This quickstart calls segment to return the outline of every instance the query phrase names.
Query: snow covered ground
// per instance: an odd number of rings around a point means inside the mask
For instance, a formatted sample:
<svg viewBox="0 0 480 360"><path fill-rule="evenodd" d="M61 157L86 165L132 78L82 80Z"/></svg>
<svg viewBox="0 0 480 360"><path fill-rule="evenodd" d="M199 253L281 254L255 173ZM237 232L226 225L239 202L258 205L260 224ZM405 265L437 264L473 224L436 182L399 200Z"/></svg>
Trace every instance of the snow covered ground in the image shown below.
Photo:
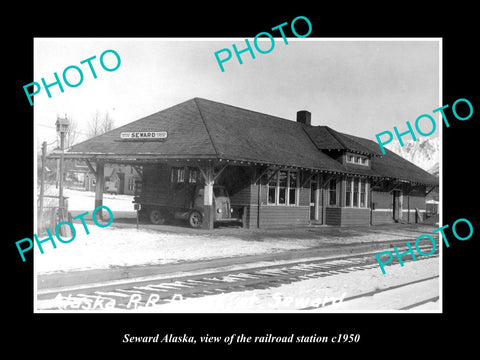
<svg viewBox="0 0 480 360"><path fill-rule="evenodd" d="M64 244L56 241L57 249L52 248L50 241L44 243L44 255L34 246L36 274L43 274L76 270L103 269L122 266L163 264L251 255L278 253L295 249L299 250L322 246L336 245L357 242L367 242L410 238L415 239L418 233L408 227L371 227L366 229L354 228L313 227L283 231L251 231L247 229L219 229L212 231L201 231L178 227L142 226L138 229L129 224L113 224L106 228L97 227L91 221L86 223L91 234L86 234L80 221L76 219L75 226L77 231L76 238L70 243ZM386 276L377 268L300 281L265 290L253 290L185 299L177 298L172 303L136 309L136 311L159 312L290 312L305 308L304 313L323 312L393 311L405 305L405 299L414 302L439 294L439 281L435 279L390 291L376 293L372 296L347 301L352 296L434 276L439 274L439 258L433 258L415 262L407 262L403 268L399 264L388 266ZM94 202L94 193L66 189L66 194L69 198L69 210L92 210ZM104 203L115 212L132 211L131 196L105 194ZM441 302L437 301L422 305L410 311L439 311ZM430 234L431 227L419 228L415 230ZM338 304L330 305L333 298Z"/></svg>
<svg viewBox="0 0 480 360"><path fill-rule="evenodd" d="M317 304L316 309L307 310L304 312L356 312L360 310L383 311L397 310L403 299L413 294L421 297L425 292L439 294L439 283L420 283L404 288L400 288L393 296L390 291L365 298L361 301L341 302L342 296L346 298L372 291L436 275L439 273L439 263L438 258L434 258L415 262L409 262L403 267L398 265L388 267L388 272L384 276L377 268L300 281L274 288L262 290L255 290L207 296L199 298L188 298L181 300L176 299L168 304L143 309L142 311L169 312L290 312ZM422 307L422 311L439 310L439 301ZM323 307L323 299L334 298L336 303L329 306L328 302Z"/></svg>
<svg viewBox="0 0 480 360"><path fill-rule="evenodd" d="M75 220L76 238L70 243L61 243L54 237L57 247L53 248L50 242L43 243L44 254L40 253L38 247L34 246L35 255L34 260L37 273L47 273L76 270L99 269L135 265L150 265L223 258L247 255L272 254L290 250L300 250L314 247L357 242L367 242L387 240L414 239L419 235L408 228L384 228L372 227L364 229L340 229L332 227L316 227L272 231L241 229L217 229L213 231L204 231L172 226L161 227L150 225L142 225L137 230L133 224L115 224L115 217L113 224L105 228L101 228L88 221L87 226L90 233L86 234L80 219ZM94 202L94 193L90 192L66 189L65 195L69 197L69 211L92 211ZM104 194L104 204L114 212L131 211L133 197L128 195L114 195ZM430 228L426 227L424 233L430 233ZM47 235L38 237L41 241Z"/></svg>
<svg viewBox="0 0 480 360"><path fill-rule="evenodd" d="M180 313L266 312L270 313L285 312L299 312L303 313L320 312L396 312L400 308L431 297L440 296L439 279L421 282L350 301L342 302L342 298L348 298L353 296L431 277L439 274L439 258L433 258L420 261L406 263L404 267L397 265L389 266L387 274L383 275L377 268L300 281L262 290L252 290L184 299L176 295L171 302L161 305L152 304L147 307L138 307L134 310L133 303L131 310L117 310L126 311ZM440 312L441 303L437 300L406 311L417 312ZM307 307L311 309L298 311ZM336 303L331 305L333 299ZM322 303L326 300L325 307Z"/></svg>
<svg viewBox="0 0 480 360"><path fill-rule="evenodd" d="M44 244L44 254L40 254L39 249L35 248L35 263L37 271L41 273L59 271L65 271L79 269L98 269L119 266L151 264L161 264L237 256L272 253L288 250L305 248L314 244L315 240L297 242L280 239L273 239L262 241L249 241L229 236L222 237L206 235L165 233L148 229L101 228L88 224L90 234L86 235L80 223L76 238L70 243L66 244L58 243L57 248L53 249L49 243Z"/></svg>
<svg viewBox="0 0 480 360"><path fill-rule="evenodd" d="M195 298L184 298L179 294L174 295L167 303L159 304L155 294L151 294L152 299L147 301L147 305L136 305L133 293L130 299L131 303L126 310L99 306L93 310L80 310L90 312L121 312L125 311L167 313L262 313L297 312L301 313L322 312L349 313L362 312L396 312L400 311L423 312L441 312L441 304L439 300L430 301L407 310L400 309L440 295L439 258L432 258L415 262L408 262L402 267L398 264L387 267L387 275L383 275L377 267L370 269L305 280L261 290L249 290L211 295ZM37 309L41 311L57 308L64 309L68 299L67 290L62 295L63 300L56 299L37 301ZM366 294L368 295L352 299L350 298ZM74 313L79 310L66 310Z"/></svg>
<svg viewBox="0 0 480 360"><path fill-rule="evenodd" d="M95 192L70 189L64 189L64 196L68 198L68 205L69 211L84 210L91 212L95 207ZM113 194L104 194L103 196L103 205L107 206L113 211L134 211L132 200L133 200L133 195ZM58 196L58 189L51 185L46 187L45 191L45 195L53 195ZM57 200L50 199L52 202Z"/></svg>

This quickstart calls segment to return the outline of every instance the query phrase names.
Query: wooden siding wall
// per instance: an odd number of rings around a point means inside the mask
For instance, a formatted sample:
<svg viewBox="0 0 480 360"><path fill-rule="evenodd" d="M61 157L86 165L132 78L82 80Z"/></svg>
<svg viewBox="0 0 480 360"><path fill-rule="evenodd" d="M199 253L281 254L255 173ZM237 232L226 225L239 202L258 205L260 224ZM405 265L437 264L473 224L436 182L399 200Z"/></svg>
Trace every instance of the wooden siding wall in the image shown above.
<svg viewBox="0 0 480 360"><path fill-rule="evenodd" d="M425 196L421 195L412 195L412 192L409 196L409 199L410 209L414 209L417 208L423 210L427 209L426 208ZM408 198L407 201L403 203L408 205Z"/></svg>
<svg viewBox="0 0 480 360"><path fill-rule="evenodd" d="M304 187L300 187L298 191L298 205L273 205L267 204L268 186L262 183L260 186L260 210L259 223L260 227L264 227L296 225L307 225L310 221L310 181ZM244 200L249 199L249 205L247 208L247 227L258 227L258 197L259 185L251 183L247 190L245 188ZM301 183L304 178L303 173L300 178ZM254 181L254 175L251 180Z"/></svg>
<svg viewBox="0 0 480 360"><path fill-rule="evenodd" d="M309 207L310 206L311 192L310 186L310 182L309 180L305 186L306 187L302 187L299 189L298 202L299 206L305 206ZM308 220L309 218L310 214L309 216L308 214ZM302 180L303 182L303 177Z"/></svg>
<svg viewBox="0 0 480 360"><path fill-rule="evenodd" d="M260 228L297 225L308 225L309 221L310 211L309 207L301 206L292 207L282 206L262 206L260 209ZM247 212L247 217L248 227L257 227L258 206L251 205Z"/></svg>
<svg viewBox="0 0 480 360"><path fill-rule="evenodd" d="M352 225L369 225L370 221L370 208L342 208L342 220L341 225L351 226Z"/></svg>
<svg viewBox="0 0 480 360"><path fill-rule="evenodd" d="M408 204L408 195L410 198L410 208L414 208L425 209L425 186L417 186L412 189L405 185L406 186L399 186L395 188L401 190L403 195L403 208L407 208ZM393 209L393 199L392 190L388 191L384 189L374 189L372 192L372 199L376 209Z"/></svg>
<svg viewBox="0 0 480 360"><path fill-rule="evenodd" d="M373 212L372 210L372 225L376 225L394 223L393 216L393 210L387 211L378 211L374 210Z"/></svg>
<svg viewBox="0 0 480 360"><path fill-rule="evenodd" d="M247 205L251 204L251 190L249 185L248 185L242 189L240 189L235 192L231 193L229 192L230 199L231 205L236 205L240 206Z"/></svg>
<svg viewBox="0 0 480 360"><path fill-rule="evenodd" d="M338 226L341 225L341 208L331 207L327 207L325 210L325 223L329 225L334 225Z"/></svg>
<svg viewBox="0 0 480 360"><path fill-rule="evenodd" d="M372 200L375 209L393 209L393 196L391 192L375 190L371 191Z"/></svg>
<svg viewBox="0 0 480 360"><path fill-rule="evenodd" d="M417 186L412 189L407 186L402 186L401 188L403 196L402 207L403 212L402 221L409 223L414 223L417 221L415 209L424 210L426 209L425 196L425 186ZM394 193L382 190L374 190L372 193L373 202L376 210L372 210L372 223L373 225L393 223L393 194Z"/></svg>
<svg viewBox="0 0 480 360"><path fill-rule="evenodd" d="M351 226L354 225L369 225L370 221L370 208L356 208L326 207L326 224L331 225Z"/></svg>

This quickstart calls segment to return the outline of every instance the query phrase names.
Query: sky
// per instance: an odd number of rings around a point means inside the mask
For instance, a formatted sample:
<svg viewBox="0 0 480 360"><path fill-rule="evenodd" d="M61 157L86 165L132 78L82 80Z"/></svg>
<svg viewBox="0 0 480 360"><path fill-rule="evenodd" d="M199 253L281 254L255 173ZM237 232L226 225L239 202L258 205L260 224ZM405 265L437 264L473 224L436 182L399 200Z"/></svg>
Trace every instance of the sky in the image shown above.
<svg viewBox="0 0 480 360"><path fill-rule="evenodd" d="M288 38L288 44L281 38L276 38L273 51L261 55L253 46L253 39L249 39L255 54L255 59L247 52L241 54L243 64L238 63L231 45L236 44L239 50L245 48L245 38L197 38L193 39L149 38L35 38L34 43L34 81L40 83L43 77L47 84L54 82L55 71L63 83L64 93L56 85L50 87L51 99L43 88L34 98L34 115L36 150L40 149L42 140L50 144L49 149L56 145L55 122L58 116L74 119L78 125L79 141L85 139L88 123L97 111L102 116L108 113L118 127L195 97L204 98L288 119L295 120L297 110L309 110L312 114L312 125L326 125L338 131L374 140L375 134L398 127L400 131L406 128L406 120L413 124L420 114L430 114L439 122L438 113L433 115L432 110L441 106L440 78L441 66L440 41L436 39L357 39ZM121 63L117 70L109 72L101 68L99 57L106 50L114 50L120 55ZM64 69L72 65L78 66L84 75L83 82L77 87L67 87L62 78ZM213 53L225 48L231 49L232 58L223 64L225 71L221 71ZM117 64L112 52L104 56L105 66L112 68ZM97 57L91 61L97 76L95 80L87 63L79 63L93 56ZM78 82L76 70L68 70L67 77L72 84ZM269 38L257 42L262 50L271 46Z"/></svg>

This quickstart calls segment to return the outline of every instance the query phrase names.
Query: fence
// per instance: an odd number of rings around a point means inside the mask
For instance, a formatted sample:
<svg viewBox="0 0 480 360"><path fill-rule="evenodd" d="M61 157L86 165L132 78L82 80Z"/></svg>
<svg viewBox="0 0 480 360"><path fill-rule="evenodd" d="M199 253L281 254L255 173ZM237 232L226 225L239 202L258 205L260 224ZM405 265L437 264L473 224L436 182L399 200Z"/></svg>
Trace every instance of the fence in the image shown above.
<svg viewBox="0 0 480 360"><path fill-rule="evenodd" d="M68 197L64 197L64 202L65 206L64 210L64 214L69 214L62 216L61 210L59 206L59 196L51 195L43 195L43 208L40 208L41 199L38 195L37 212L37 235L46 234L47 227L52 231L56 226L59 222L67 220L71 222L71 215L68 211Z"/></svg>

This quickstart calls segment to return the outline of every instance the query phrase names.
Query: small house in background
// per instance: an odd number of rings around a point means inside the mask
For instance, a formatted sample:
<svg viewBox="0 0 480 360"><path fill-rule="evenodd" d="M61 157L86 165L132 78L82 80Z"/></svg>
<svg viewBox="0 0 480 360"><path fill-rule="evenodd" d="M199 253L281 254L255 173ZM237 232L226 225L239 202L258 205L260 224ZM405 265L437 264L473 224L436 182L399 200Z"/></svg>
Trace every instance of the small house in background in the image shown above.
<svg viewBox="0 0 480 360"><path fill-rule="evenodd" d="M104 171L105 185L104 192L109 193L133 195L135 191L135 180L140 178L137 172L131 165L117 164L106 164ZM85 191L95 191L96 187L96 181L95 174L88 172L85 176Z"/></svg>

